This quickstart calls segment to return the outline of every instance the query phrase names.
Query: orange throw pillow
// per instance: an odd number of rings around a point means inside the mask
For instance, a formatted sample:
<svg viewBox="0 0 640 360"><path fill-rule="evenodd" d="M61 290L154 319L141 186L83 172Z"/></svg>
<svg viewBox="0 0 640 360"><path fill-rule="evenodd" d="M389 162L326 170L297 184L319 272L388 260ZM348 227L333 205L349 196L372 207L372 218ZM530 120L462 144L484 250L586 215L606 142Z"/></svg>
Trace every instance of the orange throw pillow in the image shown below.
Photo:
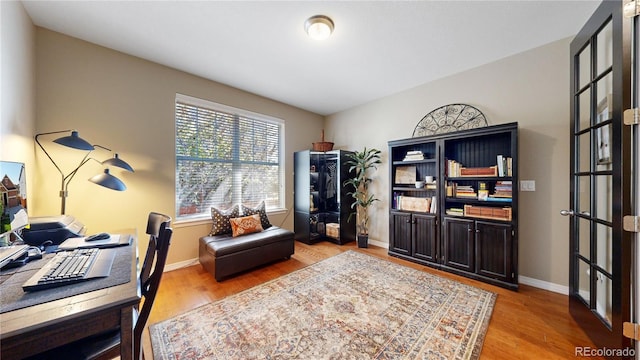
<svg viewBox="0 0 640 360"><path fill-rule="evenodd" d="M236 218L232 218L229 220L231 225L232 231L232 236L235 237L242 235L258 232L260 232L263 230L260 217L258 214L254 214L254 215Z"/></svg>

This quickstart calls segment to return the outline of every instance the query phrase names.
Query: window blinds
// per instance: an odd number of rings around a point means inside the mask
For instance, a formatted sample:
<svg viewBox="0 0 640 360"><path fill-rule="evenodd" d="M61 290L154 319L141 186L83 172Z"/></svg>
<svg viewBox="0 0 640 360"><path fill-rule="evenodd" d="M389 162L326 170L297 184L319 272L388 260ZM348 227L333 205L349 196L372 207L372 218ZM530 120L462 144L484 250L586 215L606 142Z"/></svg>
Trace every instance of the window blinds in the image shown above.
<svg viewBox="0 0 640 360"><path fill-rule="evenodd" d="M264 200L268 208L282 207L281 190L282 172L280 167L282 123L244 114L221 105L216 109L216 104L211 103L211 108L178 100L176 100L176 203L178 216L190 215L204 213L209 214L212 206L227 208L239 203L254 205Z"/></svg>

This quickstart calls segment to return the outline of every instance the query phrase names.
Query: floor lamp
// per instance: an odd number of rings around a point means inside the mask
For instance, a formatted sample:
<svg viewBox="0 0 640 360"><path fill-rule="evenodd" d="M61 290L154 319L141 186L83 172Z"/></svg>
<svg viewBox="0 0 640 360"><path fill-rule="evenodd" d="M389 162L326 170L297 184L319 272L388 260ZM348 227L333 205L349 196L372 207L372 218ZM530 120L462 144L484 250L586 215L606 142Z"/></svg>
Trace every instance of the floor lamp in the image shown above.
<svg viewBox="0 0 640 360"><path fill-rule="evenodd" d="M66 199L68 195L68 188L69 184L80 168L88 162L93 160L107 166L103 172L90 178L89 181L113 190L122 191L126 190L126 185L119 179L109 173L108 166L115 166L134 173L133 168L127 163L119 158L116 152L114 157L101 162L89 156L92 151L97 147L109 151L113 150L100 145L93 145L81 138L76 130L63 130L54 132L40 133L35 135L35 141L52 163L61 175L61 188L60 192L61 202L61 214L65 215ZM70 135L64 136L54 140L52 142L71 148L86 151L85 155L80 162L72 171L65 175L58 165L40 142L39 137L47 135L66 133L70 132Z"/></svg>

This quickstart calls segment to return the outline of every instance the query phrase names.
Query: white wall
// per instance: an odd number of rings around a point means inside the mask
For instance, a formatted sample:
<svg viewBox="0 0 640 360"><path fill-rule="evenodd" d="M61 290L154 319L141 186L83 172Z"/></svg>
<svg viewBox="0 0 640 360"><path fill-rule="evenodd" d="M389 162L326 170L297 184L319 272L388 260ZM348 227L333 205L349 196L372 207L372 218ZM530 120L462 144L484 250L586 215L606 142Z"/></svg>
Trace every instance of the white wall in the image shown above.
<svg viewBox="0 0 640 360"><path fill-rule="evenodd" d="M466 103L479 108L486 116L490 125L512 122L519 122L519 164L520 180L536 180L536 192L520 192L519 215L519 274L523 276L563 286L568 286L568 220L560 216L558 211L569 207L569 38L559 41L445 78L327 117L325 126L327 137L343 148L360 149L365 146L383 150L383 163L371 188L382 201L377 203L371 215L370 239L388 243L389 177L387 141L411 137L416 124L430 111L443 105L454 103Z"/></svg>
<svg viewBox="0 0 640 360"><path fill-rule="evenodd" d="M35 126L35 30L30 19L26 13L21 2L13 1L0 1L0 8L0 66L1 91L0 96L0 160L24 162L27 168L33 167L34 147L33 137ZM31 197L33 175L27 169L27 200Z"/></svg>

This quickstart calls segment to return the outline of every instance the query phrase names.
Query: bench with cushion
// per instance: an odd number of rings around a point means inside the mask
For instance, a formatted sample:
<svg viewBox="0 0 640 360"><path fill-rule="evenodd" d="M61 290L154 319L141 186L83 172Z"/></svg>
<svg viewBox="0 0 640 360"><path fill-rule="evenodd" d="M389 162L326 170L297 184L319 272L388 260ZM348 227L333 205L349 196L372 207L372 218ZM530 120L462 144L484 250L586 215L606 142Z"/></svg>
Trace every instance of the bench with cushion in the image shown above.
<svg viewBox="0 0 640 360"><path fill-rule="evenodd" d="M199 239L199 260L203 267L219 281L227 277L261 265L282 259L288 259L294 252L294 233L290 231L270 224L264 210L264 202L256 208L250 208L243 205L234 207L230 210L224 211L212 208L213 227L210 234ZM243 216L239 215L241 208Z"/></svg>

